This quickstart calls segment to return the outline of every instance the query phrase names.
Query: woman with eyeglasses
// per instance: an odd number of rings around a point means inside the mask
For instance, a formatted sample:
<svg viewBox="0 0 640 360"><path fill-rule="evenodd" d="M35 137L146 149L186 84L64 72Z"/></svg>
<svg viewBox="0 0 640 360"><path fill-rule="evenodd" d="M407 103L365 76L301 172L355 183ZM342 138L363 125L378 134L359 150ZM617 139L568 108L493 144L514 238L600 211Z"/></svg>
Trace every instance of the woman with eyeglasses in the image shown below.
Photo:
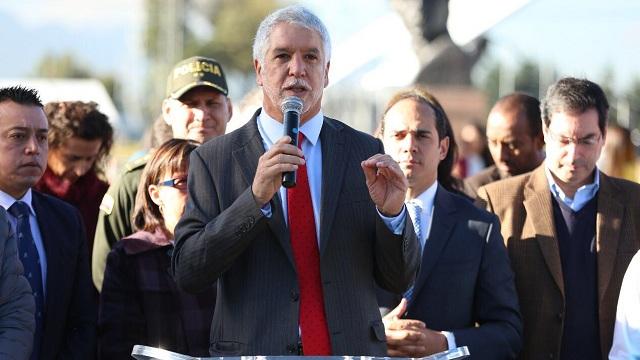
<svg viewBox="0 0 640 360"><path fill-rule="evenodd" d="M173 249L173 231L185 207L187 195L187 177L190 154L198 144L190 140L172 139L160 146L155 152L143 171L134 209L133 222L136 232L118 242L108 256L101 296L99 319L99 354L101 359L130 359L133 346L137 344L156 347L193 356L208 356L209 332L215 301L215 287L194 295L179 290L171 275L171 253Z"/></svg>

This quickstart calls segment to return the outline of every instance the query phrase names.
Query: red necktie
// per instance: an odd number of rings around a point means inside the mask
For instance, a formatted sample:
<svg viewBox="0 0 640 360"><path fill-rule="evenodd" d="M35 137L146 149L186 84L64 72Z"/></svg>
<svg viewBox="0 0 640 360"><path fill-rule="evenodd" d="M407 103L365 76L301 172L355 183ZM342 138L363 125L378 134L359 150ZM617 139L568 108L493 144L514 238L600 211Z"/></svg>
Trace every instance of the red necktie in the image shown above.
<svg viewBox="0 0 640 360"><path fill-rule="evenodd" d="M331 347L324 307L320 268L318 245L316 237L314 216L306 166L300 165L297 171L296 187L287 189L288 220L290 236L300 291L300 306L299 323L301 331L303 351L304 355L331 355ZM300 132L298 138L298 145L300 149L304 136Z"/></svg>

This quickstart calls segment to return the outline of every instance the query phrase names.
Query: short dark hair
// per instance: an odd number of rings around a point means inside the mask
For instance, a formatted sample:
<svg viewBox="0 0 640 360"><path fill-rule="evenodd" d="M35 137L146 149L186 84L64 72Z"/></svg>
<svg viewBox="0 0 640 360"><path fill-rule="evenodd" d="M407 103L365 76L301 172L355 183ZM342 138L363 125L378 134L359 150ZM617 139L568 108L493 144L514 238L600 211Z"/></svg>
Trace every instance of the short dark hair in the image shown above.
<svg viewBox="0 0 640 360"><path fill-rule="evenodd" d="M93 169L99 173L103 172L102 166L104 160L109 153L113 143L113 129L110 124L107 116L98 110L98 105L94 102L68 101L64 102L49 102L43 107L49 123L48 144L50 149L54 149L60 147L70 138L75 137L88 141L97 140L101 140L101 146L96 160L94 164Z"/></svg>
<svg viewBox="0 0 640 360"><path fill-rule="evenodd" d="M515 92L501 97L495 104L491 112L496 111L516 111L520 115L524 116L530 131L530 136L533 138L541 136L542 130L542 124L540 102L537 98L527 94L519 92Z"/></svg>
<svg viewBox="0 0 640 360"><path fill-rule="evenodd" d="M14 86L10 87L0 88L0 103L7 101L12 101L18 104L22 105L43 107L41 100L38 93L35 89L28 88L21 86Z"/></svg>
<svg viewBox="0 0 640 360"><path fill-rule="evenodd" d="M437 170L438 171L437 178L438 182L446 189L450 191L457 192L460 187L460 181L451 174L457 158L457 144L454 135L453 130L447 115L440 103L431 93L421 86L417 86L397 92L388 102L383 112L380 124L377 131L381 137L384 133L384 119L388 111L396 104L402 100L411 99L427 105L434 110L436 119L435 124L439 140L449 137L449 147L446 156L439 164Z"/></svg>
<svg viewBox="0 0 640 360"><path fill-rule="evenodd" d="M137 192L132 220L134 228L139 231L155 232L156 230L167 231L162 214L159 207L153 201L148 192L149 185L155 185L162 181L162 176L169 172L188 171L189 157L192 151L200 144L196 141L183 139L171 139L158 147L153 153L151 158L143 170Z"/></svg>
<svg viewBox="0 0 640 360"><path fill-rule="evenodd" d="M541 105L541 114L546 127L549 127L552 113L567 112L581 114L594 107L598 114L598 124L601 131L604 135L608 118L609 104L605 94L601 87L595 83L585 79L580 79L568 77L559 80L548 88L544 99Z"/></svg>

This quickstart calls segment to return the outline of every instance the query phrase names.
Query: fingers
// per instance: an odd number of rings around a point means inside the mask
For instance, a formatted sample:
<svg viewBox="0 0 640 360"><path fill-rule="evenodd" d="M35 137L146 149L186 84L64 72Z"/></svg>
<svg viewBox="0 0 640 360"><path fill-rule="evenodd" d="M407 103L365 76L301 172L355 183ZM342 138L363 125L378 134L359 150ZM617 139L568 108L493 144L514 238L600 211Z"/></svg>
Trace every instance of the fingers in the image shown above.
<svg viewBox="0 0 640 360"><path fill-rule="evenodd" d="M425 323L421 321L412 319L398 319L388 324L388 330L410 330L423 331L426 327Z"/></svg>
<svg viewBox="0 0 640 360"><path fill-rule="evenodd" d="M425 339L424 333L419 331L413 330L393 330L386 332L386 338L388 343L397 345L408 344L416 344L421 341Z"/></svg>
<svg viewBox="0 0 640 360"><path fill-rule="evenodd" d="M406 311L407 303L406 299L403 298L399 304L392 310L386 315L384 316L383 321L387 320L389 321L393 321L397 320L403 316Z"/></svg>
<svg viewBox="0 0 640 360"><path fill-rule="evenodd" d="M298 148L290 144L291 138L287 136L283 136L266 152L259 158L258 164L252 187L252 191L257 202L261 206L267 203L280 188L282 180L282 173L297 170L299 166L305 164L304 153Z"/></svg>
<svg viewBox="0 0 640 360"><path fill-rule="evenodd" d="M386 154L376 154L361 163L361 164L368 182L374 180L376 175L381 175L389 179L397 179L404 178L404 175L398 163Z"/></svg>

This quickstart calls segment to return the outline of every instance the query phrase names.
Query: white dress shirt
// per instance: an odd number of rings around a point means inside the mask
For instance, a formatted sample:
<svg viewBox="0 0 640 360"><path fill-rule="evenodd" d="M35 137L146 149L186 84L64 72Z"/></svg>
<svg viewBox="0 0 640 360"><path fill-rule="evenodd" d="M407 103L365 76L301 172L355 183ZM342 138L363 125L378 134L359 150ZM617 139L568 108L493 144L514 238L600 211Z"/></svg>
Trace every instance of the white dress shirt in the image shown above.
<svg viewBox="0 0 640 360"><path fill-rule="evenodd" d="M299 131L303 133L305 138L302 142L301 147L305 158L314 215L315 220L316 238L319 243L320 239L320 220L322 177L322 155L320 135L324 119L322 111L320 111L310 119L299 127ZM278 121L269 116L265 111L261 111L257 118L257 126L262 139L265 150L268 151L277 140L284 136L284 124ZM391 218L384 217L378 212L385 223L396 235L401 234L404 229L404 220L407 212L403 209L398 216ZM285 222L288 222L287 211L287 189L284 187L280 187L279 193L282 205ZM270 215L270 205L262 209L268 217Z"/></svg>
<svg viewBox="0 0 640 360"><path fill-rule="evenodd" d="M618 300L615 325L614 330L613 344L609 356L609 360L640 359L640 250L633 258L626 271L622 284Z"/></svg>
<svg viewBox="0 0 640 360"><path fill-rule="evenodd" d="M410 200L420 206L421 209L420 224L422 231L419 239L423 253L429 236L433 219L435 204L435 198L438 186L437 179L431 186L415 198ZM447 340L448 349L451 350L457 347L454 334L449 331L439 331L445 336ZM412 221L416 221L415 220L412 216Z"/></svg>
<svg viewBox="0 0 640 360"><path fill-rule="evenodd" d="M429 236L433 217L435 197L438 186L438 182L436 180L431 186L415 198L409 201L416 204L421 207L420 221L421 235L419 239L421 245L421 249L425 249L426 242ZM416 221L412 216L412 221Z"/></svg>
<svg viewBox="0 0 640 360"><path fill-rule="evenodd" d="M21 199L14 199L12 196L0 190L0 204L7 212L9 221L13 232L16 234L17 220L8 210L16 201L22 201L28 205L30 214L29 217L30 228L36 247L39 257L42 276L42 280L43 296L46 297L47 260L44 245L37 221L36 214L32 206L32 191L30 188Z"/></svg>

